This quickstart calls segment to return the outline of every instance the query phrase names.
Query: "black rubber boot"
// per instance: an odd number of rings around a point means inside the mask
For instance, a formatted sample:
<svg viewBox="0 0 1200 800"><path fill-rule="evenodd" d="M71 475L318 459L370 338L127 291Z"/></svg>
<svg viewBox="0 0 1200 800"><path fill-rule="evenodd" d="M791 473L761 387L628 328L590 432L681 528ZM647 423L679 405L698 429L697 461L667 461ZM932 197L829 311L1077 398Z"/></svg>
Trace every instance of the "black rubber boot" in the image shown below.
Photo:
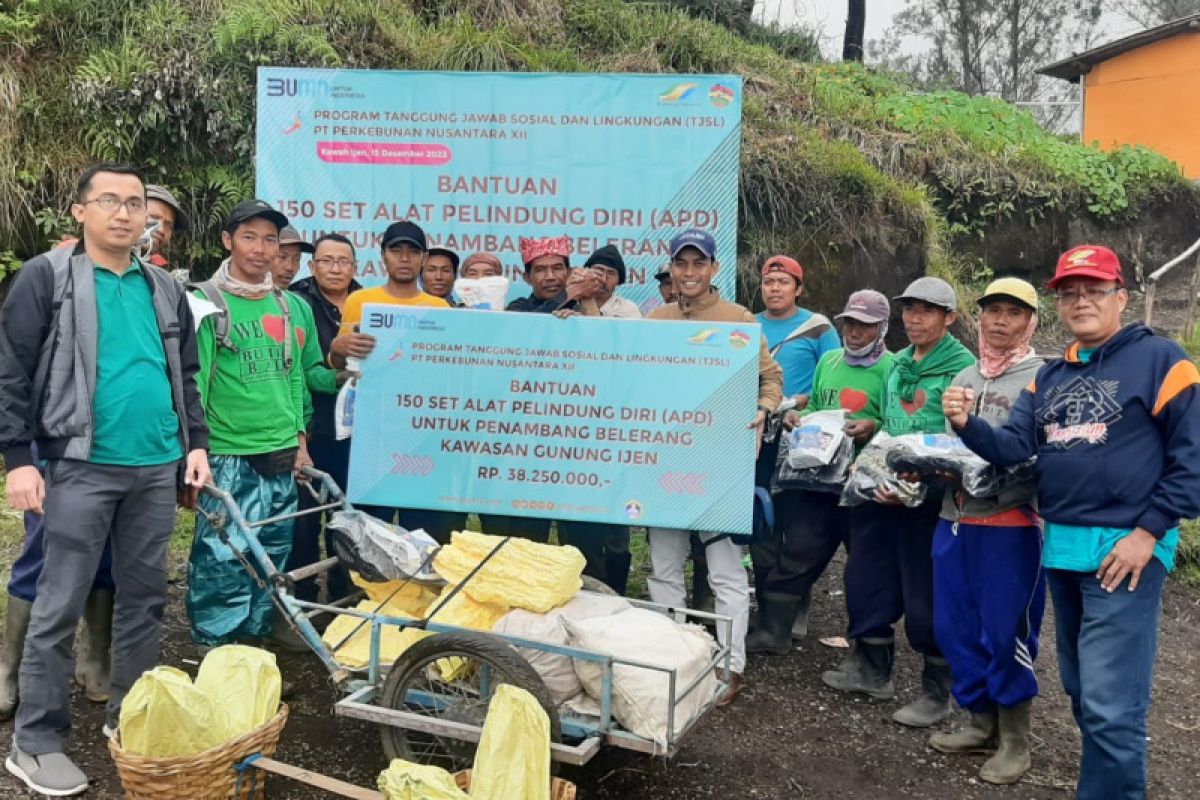
<svg viewBox="0 0 1200 800"><path fill-rule="evenodd" d="M922 673L922 697L898 710L893 716L893 720L908 727L927 728L948 717L952 712L950 697L951 676L948 664L944 658L926 656Z"/></svg>
<svg viewBox="0 0 1200 800"><path fill-rule="evenodd" d="M997 710L994 705L989 705L977 713L972 713L970 723L951 732L939 732L932 735L929 741L931 748L941 753L954 754L989 753L994 752L998 745L998 729Z"/></svg>
<svg viewBox="0 0 1200 800"><path fill-rule="evenodd" d="M810 588L804 595L799 603L795 619L792 625L790 634L793 639L802 639L808 635L810 610L811 610L812 593Z"/></svg>
<svg viewBox="0 0 1200 800"><path fill-rule="evenodd" d="M607 584L619 595L623 596L626 594L632 559L631 553L607 553L605 557L606 563Z"/></svg>
<svg viewBox="0 0 1200 800"><path fill-rule="evenodd" d="M15 712L18 701L18 675L24 647L25 638L29 623L32 604L19 598L9 595L7 599L7 608L2 646L0 646L0 721L10 719Z"/></svg>
<svg viewBox="0 0 1200 800"><path fill-rule="evenodd" d="M998 709L999 747L995 754L981 766L979 775L982 780L991 784L1005 785L1017 782L1031 766L1029 743L1031 732L1031 701L1027 700L1015 706Z"/></svg>
<svg viewBox="0 0 1200 800"><path fill-rule="evenodd" d="M792 627L801 604L797 602L774 599L770 599L765 608L760 605L759 618L759 627L746 637L746 652L751 653L766 653L778 655L785 655L792 651Z"/></svg>
<svg viewBox="0 0 1200 800"><path fill-rule="evenodd" d="M75 680L82 688L88 700L99 703L108 701L111 690L111 648L114 595L112 591L98 589L92 591L88 596L80 626L76 649Z"/></svg>
<svg viewBox="0 0 1200 800"><path fill-rule="evenodd" d="M852 642L850 651L837 669L825 672L821 677L825 684L840 691L862 693L877 699L891 699L895 696L894 686L891 678L895 648L893 640L858 639Z"/></svg>

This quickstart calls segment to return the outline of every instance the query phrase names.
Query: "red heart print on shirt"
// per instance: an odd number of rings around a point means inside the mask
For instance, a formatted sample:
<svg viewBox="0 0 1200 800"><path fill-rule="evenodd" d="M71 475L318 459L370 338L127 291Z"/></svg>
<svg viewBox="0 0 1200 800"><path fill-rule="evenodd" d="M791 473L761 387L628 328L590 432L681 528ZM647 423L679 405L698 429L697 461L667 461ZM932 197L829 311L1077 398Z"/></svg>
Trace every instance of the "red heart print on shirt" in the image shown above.
<svg viewBox="0 0 1200 800"><path fill-rule="evenodd" d="M265 334L270 338L277 343L282 344L284 340L284 322L281 316L271 315L263 315L260 321L261 326Z"/></svg>
<svg viewBox="0 0 1200 800"><path fill-rule="evenodd" d="M301 349L304 345L305 339L305 330L297 325L294 329L296 339L298 344Z"/></svg>
<svg viewBox="0 0 1200 800"><path fill-rule="evenodd" d="M927 398L926 392L922 388L915 391L913 401L900 400L900 404L908 416L912 416L926 404Z"/></svg>
<svg viewBox="0 0 1200 800"><path fill-rule="evenodd" d="M866 408L868 401L868 397L866 393L852 388L843 388L839 395L839 406L849 414L853 414L861 411Z"/></svg>

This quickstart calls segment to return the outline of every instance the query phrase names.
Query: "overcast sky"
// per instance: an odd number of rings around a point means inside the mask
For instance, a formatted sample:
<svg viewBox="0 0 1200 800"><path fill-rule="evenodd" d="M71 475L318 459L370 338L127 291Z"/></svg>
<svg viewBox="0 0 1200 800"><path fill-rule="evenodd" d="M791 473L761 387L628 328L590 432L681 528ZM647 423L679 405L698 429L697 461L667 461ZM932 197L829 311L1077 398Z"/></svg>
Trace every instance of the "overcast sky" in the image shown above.
<svg viewBox="0 0 1200 800"><path fill-rule="evenodd" d="M755 11L756 17L766 22L776 21L785 27L815 25L822 34L821 49L827 59L840 59L847 5L846 0L758 0ZM867 42L880 39L890 25L892 17L906 5L906 0L867 0L865 38ZM1114 39L1135 31L1140 27L1110 12L1103 17L1101 41ZM919 42L912 42L905 48L911 50L924 46ZM867 61L872 61L873 57L868 44Z"/></svg>

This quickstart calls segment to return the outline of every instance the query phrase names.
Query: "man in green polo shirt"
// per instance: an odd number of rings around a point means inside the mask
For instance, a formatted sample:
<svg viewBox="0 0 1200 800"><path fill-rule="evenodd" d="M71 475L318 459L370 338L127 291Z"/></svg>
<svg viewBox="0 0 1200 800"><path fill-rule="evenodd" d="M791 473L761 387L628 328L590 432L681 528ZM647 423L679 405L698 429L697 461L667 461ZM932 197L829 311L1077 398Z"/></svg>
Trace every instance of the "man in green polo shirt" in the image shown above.
<svg viewBox="0 0 1200 800"><path fill-rule="evenodd" d="M161 621L166 597L166 549L174 523L177 488L187 488L186 503L210 477L205 453L208 437L195 382L197 360L192 318L182 288L164 271L147 268L132 254L147 219L145 186L137 172L125 165L99 164L82 173L71 211L82 227L81 241L71 248L57 248L26 263L15 280L0 317L0 444L7 470L7 500L13 508L44 516L44 558L21 661L14 745L5 767L34 791L47 796L67 796L85 791L88 779L63 752L70 717L71 642L105 546L111 539L113 576L118 587L113 617L111 689L105 727L115 726L123 698L137 677L157 663ZM35 465L34 446L46 465L44 478Z"/></svg>

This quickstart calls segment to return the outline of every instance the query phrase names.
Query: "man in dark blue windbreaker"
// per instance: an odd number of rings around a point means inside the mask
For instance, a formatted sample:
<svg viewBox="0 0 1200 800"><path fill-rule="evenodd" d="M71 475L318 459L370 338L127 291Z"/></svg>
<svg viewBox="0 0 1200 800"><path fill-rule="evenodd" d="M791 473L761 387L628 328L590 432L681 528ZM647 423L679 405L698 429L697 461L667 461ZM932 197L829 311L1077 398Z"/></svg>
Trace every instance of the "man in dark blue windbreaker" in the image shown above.
<svg viewBox="0 0 1200 800"><path fill-rule="evenodd" d="M997 466L1018 463L1036 455L1039 509L1045 524L1043 560L1056 614L1057 646L1061 678L1083 738L1077 797L1081 800L1132 800L1146 797L1146 721L1157 642L1157 625L1164 579L1174 563L1180 520L1200 515L1200 372L1180 347L1137 322L1121 327L1120 317L1128 302L1119 260L1109 249L1085 244L1062 255L1051 283L1060 317L1075 339L1062 358L1046 364L1016 402L1006 425L994 428L967 412L974 400L970 389L952 388L943 395L943 411L971 449Z"/></svg>

